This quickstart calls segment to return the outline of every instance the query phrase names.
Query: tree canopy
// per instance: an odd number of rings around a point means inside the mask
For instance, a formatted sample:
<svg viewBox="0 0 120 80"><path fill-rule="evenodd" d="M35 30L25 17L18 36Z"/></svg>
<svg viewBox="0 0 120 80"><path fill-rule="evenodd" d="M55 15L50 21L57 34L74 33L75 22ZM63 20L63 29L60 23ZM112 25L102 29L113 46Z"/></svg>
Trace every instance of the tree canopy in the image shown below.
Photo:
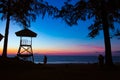
<svg viewBox="0 0 120 80"><path fill-rule="evenodd" d="M111 47L110 38L110 34L109 30L111 29L113 30L115 29L114 24L114 22L120 23L120 0L79 0L79 1L75 3L77 4L70 4L69 1L65 3L65 4L61 9L58 15L55 16L58 18L62 18L67 24L71 26L74 25L78 24L78 21L81 20L93 19L93 22L95 22L88 27L88 29L91 31L88 33L89 37L93 38L97 36L98 35L100 30L103 30L105 46L105 61L107 65L111 65L113 64L112 62Z"/></svg>
<svg viewBox="0 0 120 80"><path fill-rule="evenodd" d="M1 0L0 3L0 8L1 20L3 20L7 19L7 15L9 12L9 14L11 18L9 18L13 21L14 21L19 24L23 26L29 27L30 25L30 21L34 21L36 20L36 16L38 15L42 15L43 18L47 12L49 16L50 15L51 15L55 12L57 12L57 9L54 7L50 5L46 2L42 0Z"/></svg>

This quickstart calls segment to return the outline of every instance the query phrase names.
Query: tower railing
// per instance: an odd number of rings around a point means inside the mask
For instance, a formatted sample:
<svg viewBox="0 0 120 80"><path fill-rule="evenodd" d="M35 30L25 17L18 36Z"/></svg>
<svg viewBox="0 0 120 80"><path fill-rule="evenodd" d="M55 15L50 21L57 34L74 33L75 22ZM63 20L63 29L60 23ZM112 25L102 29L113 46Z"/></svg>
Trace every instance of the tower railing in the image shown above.
<svg viewBox="0 0 120 80"><path fill-rule="evenodd" d="M33 43L31 41L26 39L22 39L21 44L22 45L31 45Z"/></svg>

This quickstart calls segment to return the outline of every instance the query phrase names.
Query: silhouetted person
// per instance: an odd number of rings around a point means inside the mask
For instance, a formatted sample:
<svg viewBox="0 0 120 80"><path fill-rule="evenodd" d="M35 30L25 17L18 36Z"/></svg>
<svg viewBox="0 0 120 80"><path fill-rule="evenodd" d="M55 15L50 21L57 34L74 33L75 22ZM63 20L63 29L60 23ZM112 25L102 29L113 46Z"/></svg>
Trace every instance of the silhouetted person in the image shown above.
<svg viewBox="0 0 120 80"><path fill-rule="evenodd" d="M48 63L47 62L47 56L44 56L44 64Z"/></svg>
<svg viewBox="0 0 120 80"><path fill-rule="evenodd" d="M97 63L101 66L99 67L102 67L104 63L104 56L100 54L98 57L99 62Z"/></svg>

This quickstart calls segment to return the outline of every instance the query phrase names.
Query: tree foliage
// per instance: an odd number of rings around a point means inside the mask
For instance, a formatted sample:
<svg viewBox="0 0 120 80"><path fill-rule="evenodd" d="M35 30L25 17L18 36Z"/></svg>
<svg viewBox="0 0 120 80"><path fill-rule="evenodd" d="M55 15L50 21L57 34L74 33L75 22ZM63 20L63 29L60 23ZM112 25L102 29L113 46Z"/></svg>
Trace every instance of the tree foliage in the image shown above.
<svg viewBox="0 0 120 80"><path fill-rule="evenodd" d="M98 35L101 30L103 30L104 35L105 49L105 60L107 65L111 65L112 63L111 47L110 38L110 34L109 30L111 29L113 30L115 29L114 24L115 23L113 22L120 23L120 0L80 0L74 4L75 5L68 3L70 2L65 3L65 4L61 9L59 13L56 17L58 18L62 18L67 24L71 26L77 24L79 20L93 19L93 24L91 24L88 28L90 31L88 35L89 37L94 38Z"/></svg>
<svg viewBox="0 0 120 80"><path fill-rule="evenodd" d="M3 20L7 19L7 15L9 12L10 17L12 18L9 18L13 21L15 21L15 23L19 23L21 25L25 27L29 27L30 26L30 22L33 21L37 20L36 19L37 14L38 15L42 15L42 17L43 19L45 15L47 12L49 16L50 14L52 17L53 13L57 12L57 8L54 7L50 5L46 2L42 0L1 0L0 3L0 8L1 20ZM7 5L10 4L10 6Z"/></svg>
<svg viewBox="0 0 120 80"><path fill-rule="evenodd" d="M119 0L105 0L107 1L103 0L89 0L87 4L88 4L88 17L87 15L88 19L90 18L94 18L94 22L90 27L89 25L89 30L91 30L91 33L90 31L89 36L94 38L98 33L99 35L99 31L104 29L102 28L103 26L104 25L102 20L103 14L104 14L108 15L105 17L107 17L107 21L109 26L109 30L110 29L114 30L114 22L116 22L120 23L120 15L119 10L120 10L118 2L119 4L120 2Z"/></svg>
<svg viewBox="0 0 120 80"><path fill-rule="evenodd" d="M59 17L63 19L63 21L64 19L66 23L71 26L78 23L78 20L86 20L86 7L85 9L86 5L85 0L84 2L83 0L79 2L74 5L70 4L67 2L65 2L65 4L61 9L59 13L59 15L58 13L55 17L59 18Z"/></svg>
<svg viewBox="0 0 120 80"><path fill-rule="evenodd" d="M114 30L114 22L116 22L120 23L120 1L118 0L79 0L76 4L72 5L74 4L69 4L69 2L65 2L64 6L61 9L58 15L55 16L58 18L63 18L61 19L65 20L66 23L71 26L74 25L78 24L79 19L80 20L93 19L94 23L89 26L88 29L90 30L89 37L93 38L98 35L100 30L103 30L103 26L102 17L103 13L106 13L107 17L107 20L109 24L109 28L113 30Z"/></svg>

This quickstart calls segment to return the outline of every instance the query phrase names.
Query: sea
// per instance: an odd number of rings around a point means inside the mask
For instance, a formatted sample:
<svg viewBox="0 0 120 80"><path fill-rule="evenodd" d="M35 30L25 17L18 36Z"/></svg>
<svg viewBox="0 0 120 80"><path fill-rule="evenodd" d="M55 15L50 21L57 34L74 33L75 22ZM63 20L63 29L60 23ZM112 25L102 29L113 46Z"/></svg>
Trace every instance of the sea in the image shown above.
<svg viewBox="0 0 120 80"><path fill-rule="evenodd" d="M85 64L98 63L98 56L90 56L84 55L86 56L76 55L77 56L73 55L74 56L70 55L46 55L47 57L47 64L76 64L80 63ZM36 54L38 55L34 55L34 61L35 63L39 63L43 64L44 62L44 55L42 55ZM120 56L113 56L112 58L114 63L120 63ZM9 55L9 57L12 57L16 55L14 55Z"/></svg>
<svg viewBox="0 0 120 80"><path fill-rule="evenodd" d="M78 63L85 64L98 63L98 56L78 56L80 55L76 56L72 56L68 55L69 56L65 55L62 55L64 56L60 55L59 56L57 55L47 55L47 64L77 64ZM42 55L34 55L34 62L37 63L43 63L44 61L44 56ZM120 56L113 56L112 58L114 63L120 63Z"/></svg>

